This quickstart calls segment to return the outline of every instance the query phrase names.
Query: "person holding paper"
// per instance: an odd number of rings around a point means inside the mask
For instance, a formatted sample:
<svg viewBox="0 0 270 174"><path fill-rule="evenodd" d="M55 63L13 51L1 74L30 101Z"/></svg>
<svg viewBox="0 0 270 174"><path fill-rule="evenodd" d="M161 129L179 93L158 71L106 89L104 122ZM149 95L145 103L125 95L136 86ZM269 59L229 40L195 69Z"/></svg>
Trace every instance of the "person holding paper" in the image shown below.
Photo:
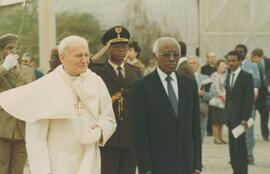
<svg viewBox="0 0 270 174"><path fill-rule="evenodd" d="M226 81L226 92L225 113L228 119L227 124L229 131L229 148L231 164L234 174L248 174L247 151L246 144L245 133L236 138L233 136L232 131L236 126L242 125L246 129L248 126L248 120L251 115L254 99L253 84L252 75L242 70L240 66L241 64L241 55L236 51L230 51L227 56L226 55L229 71Z"/></svg>

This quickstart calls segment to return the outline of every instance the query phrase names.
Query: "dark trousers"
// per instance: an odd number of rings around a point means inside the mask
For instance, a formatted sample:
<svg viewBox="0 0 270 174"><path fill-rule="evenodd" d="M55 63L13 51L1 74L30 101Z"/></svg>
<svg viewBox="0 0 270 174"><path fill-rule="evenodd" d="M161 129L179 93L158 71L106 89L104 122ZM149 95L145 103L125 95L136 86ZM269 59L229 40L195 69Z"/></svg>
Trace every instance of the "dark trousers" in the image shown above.
<svg viewBox="0 0 270 174"><path fill-rule="evenodd" d="M269 138L269 130L268 126L269 118L269 111L266 106L264 107L262 107L258 108L258 110L260 114L261 119L260 120L261 129L261 133L264 138Z"/></svg>
<svg viewBox="0 0 270 174"><path fill-rule="evenodd" d="M15 140L0 138L0 174L23 174L23 171L25 164L27 156L26 154L25 141L23 140Z"/></svg>
<svg viewBox="0 0 270 174"><path fill-rule="evenodd" d="M209 110L208 108L208 114L207 127L207 135L210 135L211 137L212 133L212 118L210 110L210 108L212 107L208 106Z"/></svg>
<svg viewBox="0 0 270 174"><path fill-rule="evenodd" d="M245 137L245 133L241 135L236 139L233 136L231 132L231 130L229 127L229 148L231 165L233 170L233 174L248 174L248 170L247 155L247 149Z"/></svg>
<svg viewBox="0 0 270 174"><path fill-rule="evenodd" d="M102 148L101 149L101 174L135 174L136 168L136 161L134 148L126 148L108 147L104 147Z"/></svg>

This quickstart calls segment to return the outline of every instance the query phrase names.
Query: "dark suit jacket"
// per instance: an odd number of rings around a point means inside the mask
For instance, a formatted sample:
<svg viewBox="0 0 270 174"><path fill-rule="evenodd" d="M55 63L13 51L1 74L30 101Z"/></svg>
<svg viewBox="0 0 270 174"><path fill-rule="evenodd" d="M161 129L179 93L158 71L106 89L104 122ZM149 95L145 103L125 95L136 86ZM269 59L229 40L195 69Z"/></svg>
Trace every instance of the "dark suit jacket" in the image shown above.
<svg viewBox="0 0 270 174"><path fill-rule="evenodd" d="M196 81L188 78L182 75L177 74L179 93L179 103L178 114L176 117L168 97L156 70L133 84L132 93L130 102L134 121L134 131L136 154L139 169L139 173L142 174L147 171L151 170L153 174L191 174L194 169L201 170L201 149L200 126L199 108L198 99L198 91Z"/></svg>
<svg viewBox="0 0 270 174"><path fill-rule="evenodd" d="M241 123L242 120L247 120L251 117L252 109L254 101L254 95L253 82L251 74L248 73L242 70L241 70L236 80L232 89L230 89L229 82L230 75L229 74L226 80L226 95L225 112L228 119L228 120L227 124L229 128L233 128L237 126Z"/></svg>
<svg viewBox="0 0 270 174"><path fill-rule="evenodd" d="M266 79L263 79L262 84L259 89L259 92L258 97L256 101L256 108L258 109L262 109L266 107L266 96L268 95L267 86L266 88L265 82L267 83ZM266 58L264 58L265 65L264 67L265 71L263 75L267 77L268 73L270 73L270 59Z"/></svg>
<svg viewBox="0 0 270 174"><path fill-rule="evenodd" d="M127 99L129 94L131 83L132 82L137 79L141 76L140 73L139 69L131 65L125 63L124 65L125 69L125 79L124 84L120 84L119 79L116 73L111 65L107 62L103 64L91 65L90 64L90 69L101 77L105 83L109 92L111 96L122 89L123 87L124 93L124 110L121 116L124 120L120 120L120 117L118 109L118 102L113 102L113 107L116 119L117 125L117 129L116 131L106 144L107 147L133 147L133 139L131 133L130 123L130 119L128 113L128 101Z"/></svg>
<svg viewBox="0 0 270 174"><path fill-rule="evenodd" d="M204 65L201 69L201 73L206 75L211 76L211 74L215 72L216 70L216 68L211 66L208 64Z"/></svg>

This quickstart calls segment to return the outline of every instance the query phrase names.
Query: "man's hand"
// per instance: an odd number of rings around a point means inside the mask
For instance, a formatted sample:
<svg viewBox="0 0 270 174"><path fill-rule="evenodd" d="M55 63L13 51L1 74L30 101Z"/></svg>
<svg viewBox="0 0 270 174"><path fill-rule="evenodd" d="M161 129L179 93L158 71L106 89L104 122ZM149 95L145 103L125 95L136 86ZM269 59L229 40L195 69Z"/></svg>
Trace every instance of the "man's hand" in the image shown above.
<svg viewBox="0 0 270 174"><path fill-rule="evenodd" d="M195 171L194 170L193 174L201 174L201 172Z"/></svg>
<svg viewBox="0 0 270 174"><path fill-rule="evenodd" d="M102 137L102 129L98 126L91 126L84 128L81 133L80 142L82 144L88 145L91 144L98 142L100 142ZM96 128L93 128L94 127Z"/></svg>
<svg viewBox="0 0 270 174"><path fill-rule="evenodd" d="M6 56L4 61L2 65L6 70L9 70L16 66L18 63L18 55L10 54L7 56Z"/></svg>
<svg viewBox="0 0 270 174"><path fill-rule="evenodd" d="M270 85L266 87L268 88L267 89L270 94Z"/></svg>
<svg viewBox="0 0 270 174"><path fill-rule="evenodd" d="M248 127L248 125L246 120L242 120L241 123L241 124L246 130Z"/></svg>
<svg viewBox="0 0 270 174"><path fill-rule="evenodd" d="M200 88L198 92L199 97L203 97L205 94L205 90L203 89L201 90Z"/></svg>
<svg viewBox="0 0 270 174"><path fill-rule="evenodd" d="M112 103L113 103L118 100L121 99L122 95L122 93L123 92L119 91L115 93L114 94L112 97Z"/></svg>

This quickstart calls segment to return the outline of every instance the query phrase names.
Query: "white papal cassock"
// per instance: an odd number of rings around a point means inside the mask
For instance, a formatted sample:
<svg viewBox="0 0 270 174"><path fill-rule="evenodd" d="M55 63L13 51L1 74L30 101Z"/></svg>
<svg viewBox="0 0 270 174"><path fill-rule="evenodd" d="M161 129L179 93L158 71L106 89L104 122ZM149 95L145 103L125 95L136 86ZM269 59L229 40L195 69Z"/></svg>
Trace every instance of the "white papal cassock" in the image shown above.
<svg viewBox="0 0 270 174"><path fill-rule="evenodd" d="M26 145L29 163L32 174L101 174L101 163L99 147L104 145L114 132L116 128L115 116L112 107L111 98L104 83L101 78L89 70L77 77L69 76L64 70L61 64L52 72L42 78L27 85L4 92L0 94L0 103L1 107L16 118L26 121ZM91 129L92 124L98 125L102 128ZM81 101L80 110L74 106ZM98 141L101 136L103 141Z"/></svg>

